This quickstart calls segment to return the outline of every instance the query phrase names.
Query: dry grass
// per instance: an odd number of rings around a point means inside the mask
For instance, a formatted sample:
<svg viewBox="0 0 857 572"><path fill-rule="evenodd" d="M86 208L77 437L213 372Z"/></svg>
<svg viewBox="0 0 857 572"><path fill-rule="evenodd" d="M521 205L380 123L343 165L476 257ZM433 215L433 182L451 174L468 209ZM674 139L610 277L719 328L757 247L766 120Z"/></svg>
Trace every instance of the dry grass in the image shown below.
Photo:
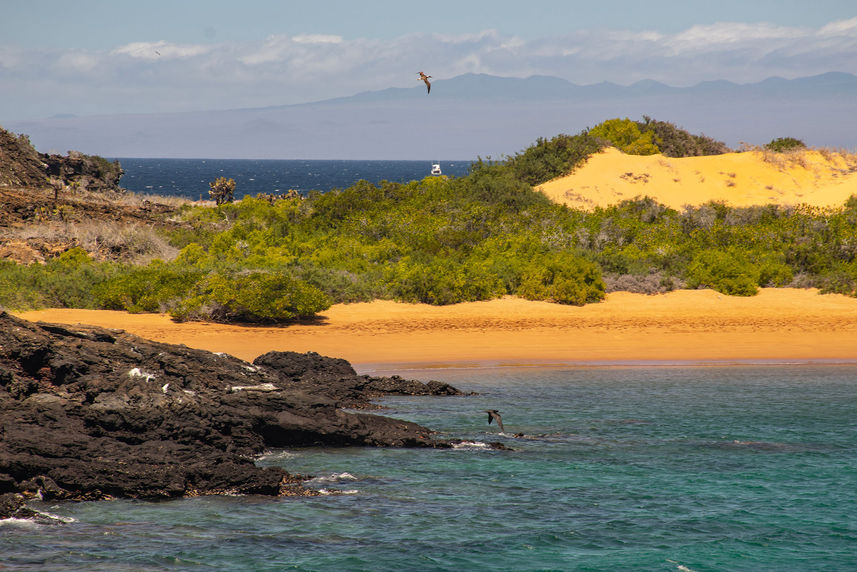
<svg viewBox="0 0 857 572"><path fill-rule="evenodd" d="M120 260L138 264L145 264L154 259L171 260L177 256L179 250L172 246L151 226L139 224L130 224L107 221L87 221L89 222L43 223L32 224L22 228L9 228L0 233L0 243L25 243L31 245L58 245L79 246L91 254L96 260Z"/></svg>
<svg viewBox="0 0 857 572"><path fill-rule="evenodd" d="M844 149L820 148L814 148L796 149L783 152L779 152L757 147L746 149L760 153L763 161L772 165L781 171L796 167L807 169L818 164L809 154L816 153L822 157L831 171L838 172L843 174L857 172L857 154Z"/></svg>
<svg viewBox="0 0 857 572"><path fill-rule="evenodd" d="M160 205L176 209L194 202L185 198L137 193L129 191L123 192L98 192L67 186L57 191L57 198L61 200L72 200L95 204L140 208L153 204ZM35 197L54 199L55 193L54 188L45 188L41 189L27 188L26 193Z"/></svg>
<svg viewBox="0 0 857 572"><path fill-rule="evenodd" d="M11 259L22 263L43 262L73 247L84 248L95 260L109 260L145 264L154 259L170 260L176 258L178 251L165 239L165 230L177 226L170 218L191 201L181 198L131 193L93 192L71 187L59 189L10 189L2 191L2 200L7 208L5 212L0 212L0 257Z"/></svg>

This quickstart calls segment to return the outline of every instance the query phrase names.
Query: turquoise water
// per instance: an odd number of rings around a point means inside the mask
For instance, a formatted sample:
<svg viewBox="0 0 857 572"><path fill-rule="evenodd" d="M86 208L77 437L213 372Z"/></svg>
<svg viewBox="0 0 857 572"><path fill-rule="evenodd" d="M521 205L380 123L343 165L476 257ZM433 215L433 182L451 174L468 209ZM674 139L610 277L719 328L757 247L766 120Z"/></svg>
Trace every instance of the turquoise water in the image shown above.
<svg viewBox="0 0 857 572"><path fill-rule="evenodd" d="M447 370L399 373L422 379L439 379L481 394L469 397L387 399L388 414L419 422L475 444L454 450L356 449L273 451L259 463L281 465L295 472L317 475L311 486L344 494L307 498L216 497L154 503L130 501L43 504L38 507L70 521L56 526L9 523L0 526L0 561L9 569L90 570L857 570L857 366L773 366ZM507 433L500 435L482 410L500 409ZM495 439L514 450L493 452L479 445Z"/></svg>

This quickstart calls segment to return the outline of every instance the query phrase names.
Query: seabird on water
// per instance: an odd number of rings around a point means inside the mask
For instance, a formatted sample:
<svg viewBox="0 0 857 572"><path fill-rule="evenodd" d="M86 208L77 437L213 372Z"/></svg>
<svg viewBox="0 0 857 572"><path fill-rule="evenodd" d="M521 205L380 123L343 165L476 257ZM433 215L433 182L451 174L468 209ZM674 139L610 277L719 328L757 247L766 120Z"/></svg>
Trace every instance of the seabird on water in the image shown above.
<svg viewBox="0 0 857 572"><path fill-rule="evenodd" d="M428 76L421 71L417 73L421 76L417 80L422 81L426 84L427 88L427 94L429 94L431 89L431 84L428 79L432 77L433 76L428 75Z"/></svg>
<svg viewBox="0 0 857 572"><path fill-rule="evenodd" d="M501 432L505 432L502 421L499 411L493 409L491 410L485 410L486 413L488 413L488 424L490 425L495 420Z"/></svg>

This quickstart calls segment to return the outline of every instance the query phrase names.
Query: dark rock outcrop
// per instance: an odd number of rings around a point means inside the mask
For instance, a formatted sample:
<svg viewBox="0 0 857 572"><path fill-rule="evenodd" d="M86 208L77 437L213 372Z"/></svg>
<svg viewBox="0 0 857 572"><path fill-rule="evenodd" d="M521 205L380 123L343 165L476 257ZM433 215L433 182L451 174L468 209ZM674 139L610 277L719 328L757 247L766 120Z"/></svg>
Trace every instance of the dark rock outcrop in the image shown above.
<svg viewBox="0 0 857 572"><path fill-rule="evenodd" d="M358 376L347 362L314 354L268 353L252 365L231 356L149 341L118 330L26 322L0 311L0 495L39 496L46 499L167 498L205 494L236 493L272 495L313 494L301 486L302 479L279 468L256 467L252 457L272 447L319 445L347 445L449 447L452 442L433 439L431 430L413 423L366 413L343 411L342 407L367 407L370 398L385 394L457 394L457 390L445 384L410 382L396 378ZM11 497L0 497L9 517L22 509Z"/></svg>
<svg viewBox="0 0 857 572"><path fill-rule="evenodd" d="M119 181L123 172L118 161L111 162L98 156L86 155L77 151L70 151L65 155L39 153L31 144L27 135L16 135L0 128L0 187L27 188L45 188L51 186L51 181L60 186L69 186L95 192L120 191Z"/></svg>
<svg viewBox="0 0 857 572"><path fill-rule="evenodd" d="M54 154L42 155L48 176L60 181L65 185L75 186L93 192L116 192L121 191L119 184L123 171L118 161L111 162L99 156L86 155L77 151L69 151L66 156Z"/></svg>
<svg viewBox="0 0 857 572"><path fill-rule="evenodd" d="M382 397L386 395L461 395L460 391L448 384L435 381L423 382L403 379L399 376L385 377L359 376L347 360L325 357L313 352L304 354L293 352L270 352L260 356L253 361L254 365L265 368L276 376L283 385L316 396L322 396L332 399L337 407L362 408L372 407L370 399Z"/></svg>
<svg viewBox="0 0 857 572"><path fill-rule="evenodd" d="M43 188L47 186L47 164L42 160L41 156L30 143L26 135L16 135L0 128L0 187L30 187Z"/></svg>

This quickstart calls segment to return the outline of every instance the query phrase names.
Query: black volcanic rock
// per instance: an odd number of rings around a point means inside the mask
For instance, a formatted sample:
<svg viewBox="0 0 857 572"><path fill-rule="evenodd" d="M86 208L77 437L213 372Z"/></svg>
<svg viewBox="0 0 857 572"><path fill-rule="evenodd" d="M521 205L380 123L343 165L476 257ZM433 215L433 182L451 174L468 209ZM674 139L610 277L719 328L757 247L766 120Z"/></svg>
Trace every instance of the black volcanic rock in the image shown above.
<svg viewBox="0 0 857 572"><path fill-rule="evenodd" d="M314 395L323 395L333 400L338 407L363 408L371 406L369 400L387 395L461 395L460 391L450 385L435 381L425 383L403 379L398 376L384 377L358 376L352 367L346 360L326 357L313 352L304 354L295 352L270 352L260 356L253 361L254 365L269 370L286 386L295 388Z"/></svg>
<svg viewBox="0 0 857 572"><path fill-rule="evenodd" d="M313 494L300 486L302 479L279 468L258 468L251 459L271 447L318 445L357 445L427 447L450 447L451 442L433 439L431 430L413 423L366 413L344 411L340 408L368 406L371 397L388 394L457 394L457 390L445 384L411 382L397 378L358 376L347 362L314 354L272 353L259 357L253 365L231 356L149 341L118 330L27 322L0 311L0 495L39 496L46 499L167 498L205 494L238 493L272 495ZM22 509L11 497L1 497L0 516L13 516Z"/></svg>

